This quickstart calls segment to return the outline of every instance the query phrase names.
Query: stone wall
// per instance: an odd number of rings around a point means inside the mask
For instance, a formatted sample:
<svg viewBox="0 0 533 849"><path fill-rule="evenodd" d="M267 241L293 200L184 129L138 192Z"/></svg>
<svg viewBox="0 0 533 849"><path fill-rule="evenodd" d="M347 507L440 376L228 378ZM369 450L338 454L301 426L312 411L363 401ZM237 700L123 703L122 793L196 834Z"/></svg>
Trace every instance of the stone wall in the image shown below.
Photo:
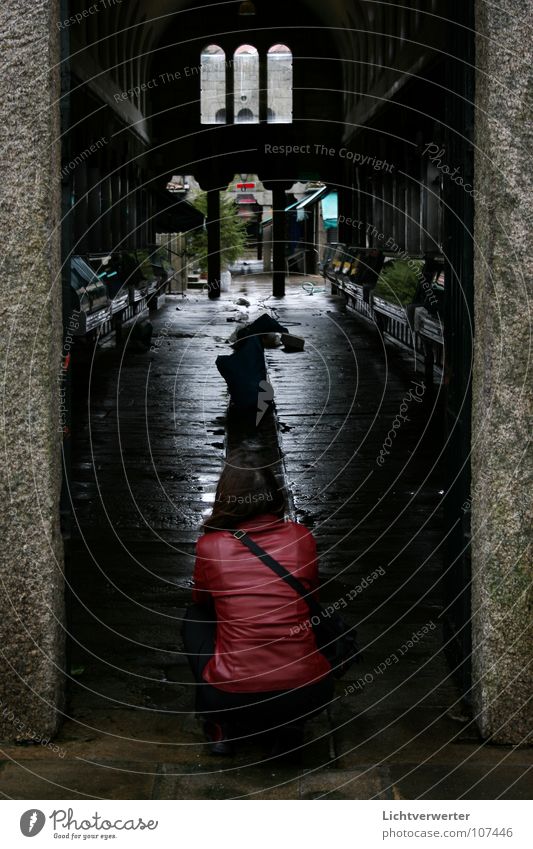
<svg viewBox="0 0 533 849"><path fill-rule="evenodd" d="M473 511L473 663L474 701L482 734L500 743L521 743L533 729L533 703L526 704L533 691L533 607L531 543L533 484L531 449L532 378L531 351L532 258L531 229L533 194L531 182L532 118L531 69L533 65L533 45L530 34L533 6L531 0L505 0L495 5L477 0L476 158L475 357L473 388Z"/></svg>
<svg viewBox="0 0 533 849"><path fill-rule="evenodd" d="M226 84L227 62L224 51L216 52L215 46L211 46L202 54L201 61L201 120L203 124L226 123L225 111L226 107Z"/></svg>
<svg viewBox="0 0 533 849"><path fill-rule="evenodd" d="M258 52L253 53L235 53L234 58L234 111L235 123L259 123L259 57Z"/></svg>
<svg viewBox="0 0 533 849"><path fill-rule="evenodd" d="M267 58L268 64L268 123L292 123L293 95L293 78L292 57L291 53L269 53Z"/></svg>
<svg viewBox="0 0 533 849"><path fill-rule="evenodd" d="M60 443L57 381L61 363L62 334L60 264L59 40L57 0L33 0L30 7L25 0L10 0L0 6L0 76L1 82L0 117L2 182L0 280L0 355L2 367L2 471L0 478L0 739L12 739L51 735L56 729L63 685L64 642L62 545L59 532Z"/></svg>

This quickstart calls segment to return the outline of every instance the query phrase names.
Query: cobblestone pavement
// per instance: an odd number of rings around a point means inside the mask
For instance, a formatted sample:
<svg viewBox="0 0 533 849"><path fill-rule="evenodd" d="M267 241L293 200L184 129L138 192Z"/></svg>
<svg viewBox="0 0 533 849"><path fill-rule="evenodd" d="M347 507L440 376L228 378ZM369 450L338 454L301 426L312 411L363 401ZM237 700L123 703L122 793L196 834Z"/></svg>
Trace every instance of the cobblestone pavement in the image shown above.
<svg viewBox="0 0 533 849"><path fill-rule="evenodd" d="M151 352L131 344L122 349L106 348L76 373L76 412L71 493L76 512L72 535L67 545L67 576L69 583L69 695L61 733L50 746L4 746L0 774L0 793L10 798L288 798L531 798L532 750L491 746L480 741L447 666L442 643L442 526L441 411L406 356L394 347L384 348L378 335L345 309L341 300L319 290L309 296L294 279L284 300L270 298L270 282L249 275L235 279L232 291L215 304L199 293L170 297L155 318ZM296 516L315 531L321 556L322 601L341 604L343 616L358 628L365 660L338 683L332 711L310 723L300 765L270 761L258 741L245 741L231 760L210 759L192 711L193 683L181 651L180 625L189 594L197 527L211 505L225 450L225 387L214 365L238 319L255 316L262 307L274 308L281 321L307 340L304 353L268 352L269 372L275 388L280 450Z"/></svg>

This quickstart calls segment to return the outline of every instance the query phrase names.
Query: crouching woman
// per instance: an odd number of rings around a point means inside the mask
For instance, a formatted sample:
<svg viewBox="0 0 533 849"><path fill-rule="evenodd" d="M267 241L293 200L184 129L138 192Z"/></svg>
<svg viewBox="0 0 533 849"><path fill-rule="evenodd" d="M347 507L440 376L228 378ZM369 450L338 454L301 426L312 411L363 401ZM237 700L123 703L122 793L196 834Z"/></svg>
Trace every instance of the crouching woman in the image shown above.
<svg viewBox="0 0 533 849"><path fill-rule="evenodd" d="M318 566L315 540L310 532L300 524L284 520L287 502L270 468L259 468L242 456L227 462L219 482L213 512L203 526L204 533L197 542L192 605L188 609L183 628L184 646L196 683L196 712L203 720L212 755L232 755L232 739L264 731L273 732L275 754L302 745L304 722L325 708L332 697L333 687L330 664L317 647L313 629L309 625L309 608L304 598L234 535L239 530L287 570L316 597L318 585Z"/></svg>

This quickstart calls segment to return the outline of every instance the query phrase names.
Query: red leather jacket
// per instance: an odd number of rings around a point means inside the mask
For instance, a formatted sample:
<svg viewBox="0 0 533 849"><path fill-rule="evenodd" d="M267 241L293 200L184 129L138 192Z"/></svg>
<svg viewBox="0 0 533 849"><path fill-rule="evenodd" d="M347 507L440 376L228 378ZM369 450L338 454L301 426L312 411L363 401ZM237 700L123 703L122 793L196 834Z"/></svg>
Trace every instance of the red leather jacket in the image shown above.
<svg viewBox="0 0 533 849"><path fill-rule="evenodd" d="M226 530L206 534L198 540L194 579L193 600L198 603L214 600L217 624L215 653L204 670L204 681L228 692L265 692L291 689L316 682L329 673L330 665L322 653L317 650L314 634L309 622L310 613L306 601ZM318 584L318 569L315 540L307 528L292 522L285 522L270 513L239 524L258 544L316 595Z"/></svg>

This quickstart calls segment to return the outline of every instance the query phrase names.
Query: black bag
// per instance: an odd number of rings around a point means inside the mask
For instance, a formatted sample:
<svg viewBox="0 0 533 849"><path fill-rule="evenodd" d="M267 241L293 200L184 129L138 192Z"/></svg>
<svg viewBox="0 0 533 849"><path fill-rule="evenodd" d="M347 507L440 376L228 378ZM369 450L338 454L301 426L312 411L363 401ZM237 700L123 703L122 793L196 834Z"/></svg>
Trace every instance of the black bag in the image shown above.
<svg viewBox="0 0 533 849"><path fill-rule="evenodd" d="M233 533L234 538L244 544L247 548L305 599L310 611L310 623L313 629L318 648L330 663L333 675L338 678L342 677L353 664L360 661L360 653L356 639L356 630L347 625L338 612L327 613L325 608L315 600L311 592L308 592L302 583L251 539L244 530L238 530Z"/></svg>

